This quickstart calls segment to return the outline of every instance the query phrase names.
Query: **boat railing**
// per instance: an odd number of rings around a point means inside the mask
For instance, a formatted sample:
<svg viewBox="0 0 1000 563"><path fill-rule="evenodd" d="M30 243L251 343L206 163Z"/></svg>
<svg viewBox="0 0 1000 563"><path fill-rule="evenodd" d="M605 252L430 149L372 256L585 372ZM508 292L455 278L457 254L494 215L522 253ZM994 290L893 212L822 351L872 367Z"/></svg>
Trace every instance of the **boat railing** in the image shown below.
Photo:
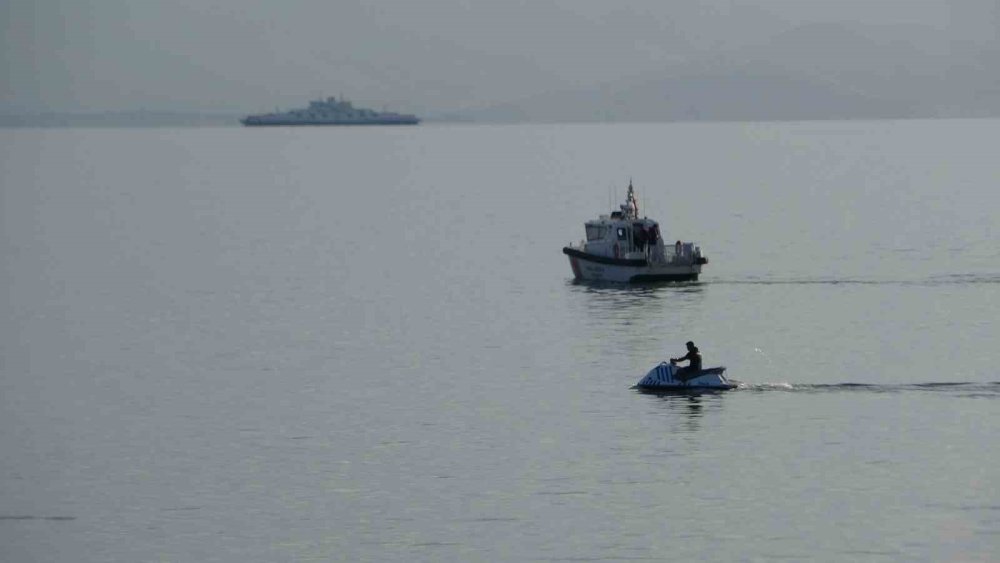
<svg viewBox="0 0 1000 563"><path fill-rule="evenodd" d="M667 264L672 263L677 263L688 264L694 261L697 251L694 243L682 243L673 245L659 244L646 247L646 257L650 262Z"/></svg>

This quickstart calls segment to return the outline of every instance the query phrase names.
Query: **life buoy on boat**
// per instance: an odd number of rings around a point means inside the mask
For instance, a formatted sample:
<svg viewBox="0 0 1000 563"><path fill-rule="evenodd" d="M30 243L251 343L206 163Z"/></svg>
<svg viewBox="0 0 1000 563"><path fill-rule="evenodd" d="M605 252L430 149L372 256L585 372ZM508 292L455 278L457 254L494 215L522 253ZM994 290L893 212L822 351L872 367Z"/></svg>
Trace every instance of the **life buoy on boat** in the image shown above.
<svg viewBox="0 0 1000 563"><path fill-rule="evenodd" d="M614 243L614 257L619 259L620 255L620 248L618 243Z"/></svg>

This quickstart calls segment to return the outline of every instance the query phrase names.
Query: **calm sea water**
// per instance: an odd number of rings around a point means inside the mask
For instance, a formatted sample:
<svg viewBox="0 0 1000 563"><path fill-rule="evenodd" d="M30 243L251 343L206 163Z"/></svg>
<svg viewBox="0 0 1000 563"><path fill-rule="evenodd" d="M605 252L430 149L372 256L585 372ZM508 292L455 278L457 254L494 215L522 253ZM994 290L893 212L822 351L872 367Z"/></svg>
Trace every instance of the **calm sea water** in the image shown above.
<svg viewBox="0 0 1000 563"><path fill-rule="evenodd" d="M738 124L426 126L407 128L0 130L0 288L0 561L471 561L640 560L995 561L1000 559L1000 390L996 321L1000 316L1000 120ZM621 199L631 177L645 214L660 220L665 238L697 241L710 260L700 283L624 287L575 284L561 247L584 236L582 224ZM724 364L745 387L725 394L659 397L629 389L647 370L666 357L680 355L689 338L700 345L707 365Z"/></svg>

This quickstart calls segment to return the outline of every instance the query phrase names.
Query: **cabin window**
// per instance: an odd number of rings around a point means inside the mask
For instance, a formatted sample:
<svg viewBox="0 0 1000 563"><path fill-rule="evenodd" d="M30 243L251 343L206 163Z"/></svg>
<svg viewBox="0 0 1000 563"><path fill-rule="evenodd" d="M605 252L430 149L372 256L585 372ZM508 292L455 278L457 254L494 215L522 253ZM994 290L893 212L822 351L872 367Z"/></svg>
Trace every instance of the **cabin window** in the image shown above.
<svg viewBox="0 0 1000 563"><path fill-rule="evenodd" d="M586 228L586 232L587 240L591 241L603 239L605 235L605 227L588 225Z"/></svg>
<svg viewBox="0 0 1000 563"><path fill-rule="evenodd" d="M622 241L627 240L628 237L627 230L624 228L619 227L617 230L617 238Z"/></svg>

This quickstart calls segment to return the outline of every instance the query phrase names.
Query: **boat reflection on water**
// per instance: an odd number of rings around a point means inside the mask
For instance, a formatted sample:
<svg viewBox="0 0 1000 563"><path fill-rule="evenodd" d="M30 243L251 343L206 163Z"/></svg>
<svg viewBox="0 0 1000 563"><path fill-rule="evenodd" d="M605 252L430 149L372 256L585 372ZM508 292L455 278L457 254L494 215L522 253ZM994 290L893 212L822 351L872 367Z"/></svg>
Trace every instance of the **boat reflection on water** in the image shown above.
<svg viewBox="0 0 1000 563"><path fill-rule="evenodd" d="M591 281L572 278L567 280L567 285L594 289L595 290L600 290L626 292L668 290L683 292L688 291L700 291L707 283L700 281L687 281L683 282L665 281L659 281L625 284L615 282L595 281Z"/></svg>
<svg viewBox="0 0 1000 563"><path fill-rule="evenodd" d="M645 372L649 367L667 357L667 342L684 341L683 328L691 325L699 316L707 290L706 284L688 283L621 284L573 281L567 283L567 310L566 325L573 328L575 336L570 345L576 358L590 358L599 364L620 366L626 361L631 368Z"/></svg>
<svg viewBox="0 0 1000 563"><path fill-rule="evenodd" d="M667 297L684 297L702 294L707 288L707 284L700 282L655 282L625 285L620 283L598 282L572 279L565 282L572 292L593 297L600 302L606 302L616 305L649 305L648 299L659 299Z"/></svg>
<svg viewBox="0 0 1000 563"><path fill-rule="evenodd" d="M574 281L567 282L571 300L582 315L591 321L622 323L631 325L642 324L645 319L652 325L659 325L663 319L666 312L681 313L699 306L707 290L705 284L694 282L681 284L675 283L664 283L631 285Z"/></svg>
<svg viewBox="0 0 1000 563"><path fill-rule="evenodd" d="M714 392L690 393L663 392L636 390L642 394L647 395L656 401L656 405L665 407L672 421L667 425L672 431L687 432L694 432L700 429L701 419L708 413L721 410L724 398L722 393Z"/></svg>

